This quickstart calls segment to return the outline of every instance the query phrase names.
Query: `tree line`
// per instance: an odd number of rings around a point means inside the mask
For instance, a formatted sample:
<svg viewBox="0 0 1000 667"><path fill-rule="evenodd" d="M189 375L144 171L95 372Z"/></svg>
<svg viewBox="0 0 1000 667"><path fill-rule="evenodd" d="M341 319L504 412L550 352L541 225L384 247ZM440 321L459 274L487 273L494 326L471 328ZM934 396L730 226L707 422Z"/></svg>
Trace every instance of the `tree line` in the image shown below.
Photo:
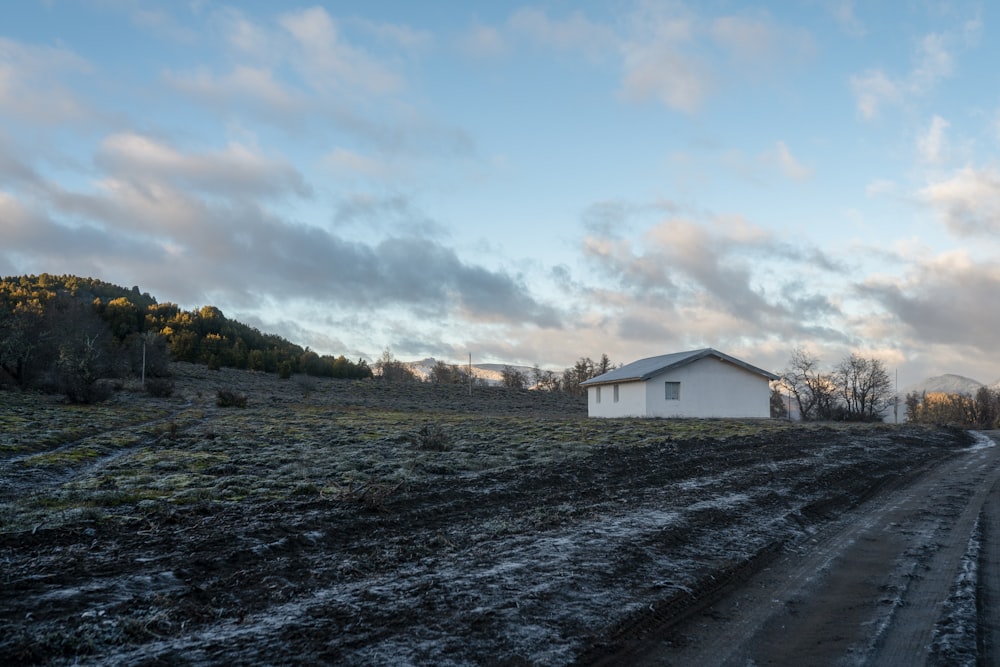
<svg viewBox="0 0 1000 667"><path fill-rule="evenodd" d="M788 366L783 372L780 381L772 389L772 417L787 417L786 395L794 404L801 420L881 421L896 402L894 384L884 363L876 358L866 358L853 352L829 370L824 370L818 358L798 348L793 353Z"/></svg>
<svg viewBox="0 0 1000 667"><path fill-rule="evenodd" d="M528 372L509 366L504 366L501 370L500 386L512 389L532 389L545 391L562 392L576 396L586 396L586 388L581 386L583 382L616 368L606 353L596 361L588 357L582 357L561 373L550 370L541 370L537 364ZM388 348L383 351L381 358L374 363L374 372L376 376L390 382L417 382L421 380L408 364L395 358ZM470 380L468 368L438 360L428 373L427 382L438 384L469 384ZM477 379L472 377L471 382L476 383Z"/></svg>
<svg viewBox="0 0 1000 667"><path fill-rule="evenodd" d="M959 393L937 392L911 392L906 395L905 400L906 419L910 422L957 426L963 428L990 429L1000 428L1000 391L990 387L982 386L972 395Z"/></svg>
<svg viewBox="0 0 1000 667"><path fill-rule="evenodd" d="M324 356L226 317L213 305L186 312L174 303L160 303L137 287L128 289L88 277L43 275L0 278L0 383L64 393L74 401L89 402L105 398L109 392L106 380L143 373L151 379L169 377L169 359L205 364L212 368L229 367L278 373L284 378L298 372L322 377L353 378L372 377L372 373L364 359L353 362L342 356Z"/></svg>

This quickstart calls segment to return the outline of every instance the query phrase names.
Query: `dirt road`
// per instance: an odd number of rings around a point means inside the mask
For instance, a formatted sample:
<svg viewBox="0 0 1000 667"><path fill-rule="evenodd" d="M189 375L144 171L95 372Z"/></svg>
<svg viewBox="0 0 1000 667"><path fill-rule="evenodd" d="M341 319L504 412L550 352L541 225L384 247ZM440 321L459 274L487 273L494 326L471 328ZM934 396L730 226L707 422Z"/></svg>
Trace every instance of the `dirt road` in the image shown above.
<svg viewBox="0 0 1000 667"><path fill-rule="evenodd" d="M936 466L907 487L889 490L833 522L794 552L785 554L722 599L681 624L652 633L627 649L629 663L652 665L919 665L992 665L1000 661L1000 564L1000 447L980 433L975 444L960 455ZM990 437L998 440L999 432L989 432Z"/></svg>

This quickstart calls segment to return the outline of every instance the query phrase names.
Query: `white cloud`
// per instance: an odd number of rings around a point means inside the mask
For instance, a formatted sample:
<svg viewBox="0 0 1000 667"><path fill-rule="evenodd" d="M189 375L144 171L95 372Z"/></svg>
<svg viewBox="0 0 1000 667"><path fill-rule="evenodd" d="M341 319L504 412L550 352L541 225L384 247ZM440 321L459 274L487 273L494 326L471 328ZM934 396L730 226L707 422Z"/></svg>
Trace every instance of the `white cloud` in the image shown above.
<svg viewBox="0 0 1000 667"><path fill-rule="evenodd" d="M937 115L934 115L926 132L918 138L918 150L921 160L928 163L939 163L945 160L947 151L947 142L946 131L950 125L948 121Z"/></svg>
<svg viewBox="0 0 1000 667"><path fill-rule="evenodd" d="M292 58L294 64L314 89L326 92L343 92L360 91L379 94L395 92L403 86L403 80L398 74L378 61L363 50L350 44L343 37L336 21L321 6L285 14L279 20L280 25L295 39L297 49Z"/></svg>
<svg viewBox="0 0 1000 667"><path fill-rule="evenodd" d="M580 12L575 12L563 20L552 19L544 11L533 8L520 8L510 18L508 23L515 32L525 35L537 44L565 51L578 51L586 54L592 58L598 58L614 50L617 40L610 27L592 22Z"/></svg>
<svg viewBox="0 0 1000 667"><path fill-rule="evenodd" d="M211 104L234 105L244 109L246 100L258 105L268 112L281 115L301 109L305 103L300 95L277 80L270 69L241 65L237 65L227 75L219 76L203 69L187 73L164 72L164 77L167 83L180 92L205 101Z"/></svg>
<svg viewBox="0 0 1000 667"><path fill-rule="evenodd" d="M870 120L878 117L881 107L890 103L896 103L903 98L902 86L897 82L890 79L886 73L878 69L872 69L861 75L855 75L850 78L850 84L856 98L858 110L864 118Z"/></svg>
<svg viewBox="0 0 1000 667"><path fill-rule="evenodd" d="M833 0L830 4L830 11L839 25L849 35L857 37L863 36L866 32L866 28L863 22L859 19L855 13L855 9L853 0Z"/></svg>
<svg viewBox="0 0 1000 667"><path fill-rule="evenodd" d="M775 153L779 167L784 175L789 178L795 180L805 180L811 178L813 171L811 168L800 163L794 156L783 141L778 141L775 147Z"/></svg>
<svg viewBox="0 0 1000 667"><path fill-rule="evenodd" d="M161 141L134 133L119 133L108 137L102 143L98 160L120 178L149 185L159 182L171 183L180 187L191 187L204 192L227 196L248 195L265 196L291 193L308 197L312 192L301 175L288 161L265 157L258 151L236 142L231 143L223 149L195 154L186 154Z"/></svg>
<svg viewBox="0 0 1000 667"><path fill-rule="evenodd" d="M729 51L734 63L740 70L749 72L772 71L776 68L799 64L812 55L816 49L815 43L811 35L803 29L791 28L777 24L767 16L750 17L746 16L726 16L713 20L709 31L715 42Z"/></svg>
<svg viewBox="0 0 1000 667"><path fill-rule="evenodd" d="M495 58L506 55L508 51L508 46L502 34L497 28L480 24L476 24L469 28L459 41L459 49L467 55L478 58Z"/></svg>
<svg viewBox="0 0 1000 667"><path fill-rule="evenodd" d="M984 238L991 238L1000 233L1000 172L994 167L981 168L965 167L957 171L949 178L931 184L922 189L917 195L936 209L949 230L961 237L974 236Z"/></svg>
<svg viewBox="0 0 1000 667"><path fill-rule="evenodd" d="M926 95L943 80L951 76L953 69L953 57L946 44L947 36L943 34L932 33L924 36L917 45L913 68L904 76L894 78L881 69L871 69L860 75L850 77L850 85L855 95L858 110L864 118L870 120L878 117L882 108L887 105L901 104L910 98Z"/></svg>
<svg viewBox="0 0 1000 667"><path fill-rule="evenodd" d="M384 161L346 149L338 147L325 156L324 163L334 172L341 175L373 177L383 178L393 170Z"/></svg>
<svg viewBox="0 0 1000 667"><path fill-rule="evenodd" d="M89 62L71 51L60 48L35 46L0 37L0 113L38 124L55 125L88 119L93 114L77 93L68 86L64 80L74 76L91 74L93 68Z"/></svg>

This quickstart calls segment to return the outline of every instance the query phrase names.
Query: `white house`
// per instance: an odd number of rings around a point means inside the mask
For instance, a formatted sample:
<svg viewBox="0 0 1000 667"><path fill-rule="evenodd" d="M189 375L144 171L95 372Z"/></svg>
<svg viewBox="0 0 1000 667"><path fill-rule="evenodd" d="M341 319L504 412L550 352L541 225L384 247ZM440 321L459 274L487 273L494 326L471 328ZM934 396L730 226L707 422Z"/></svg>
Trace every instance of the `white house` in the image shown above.
<svg viewBox="0 0 1000 667"><path fill-rule="evenodd" d="M691 417L768 418L770 414L770 381L777 380L778 376L711 348L706 348L638 360L583 382L588 394L588 416L593 417Z"/></svg>

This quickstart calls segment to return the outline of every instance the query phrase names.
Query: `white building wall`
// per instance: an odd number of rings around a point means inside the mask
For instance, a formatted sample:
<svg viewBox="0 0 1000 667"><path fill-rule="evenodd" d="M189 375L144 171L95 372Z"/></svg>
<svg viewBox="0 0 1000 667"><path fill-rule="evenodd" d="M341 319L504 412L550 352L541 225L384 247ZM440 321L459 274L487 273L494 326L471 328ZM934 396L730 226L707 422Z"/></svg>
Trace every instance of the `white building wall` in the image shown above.
<svg viewBox="0 0 1000 667"><path fill-rule="evenodd" d="M588 415L592 417L627 417L646 416L646 402L647 396L645 383L637 381L595 386L588 387ZM614 400L614 386L618 386L618 402ZM600 402L597 401L598 389L600 393Z"/></svg>
<svg viewBox="0 0 1000 667"><path fill-rule="evenodd" d="M653 417L689 417L770 418L770 392L768 378L714 357L706 357L651 378L644 385L646 396L646 415ZM680 382L680 400L669 400L665 399L665 385L667 381Z"/></svg>

